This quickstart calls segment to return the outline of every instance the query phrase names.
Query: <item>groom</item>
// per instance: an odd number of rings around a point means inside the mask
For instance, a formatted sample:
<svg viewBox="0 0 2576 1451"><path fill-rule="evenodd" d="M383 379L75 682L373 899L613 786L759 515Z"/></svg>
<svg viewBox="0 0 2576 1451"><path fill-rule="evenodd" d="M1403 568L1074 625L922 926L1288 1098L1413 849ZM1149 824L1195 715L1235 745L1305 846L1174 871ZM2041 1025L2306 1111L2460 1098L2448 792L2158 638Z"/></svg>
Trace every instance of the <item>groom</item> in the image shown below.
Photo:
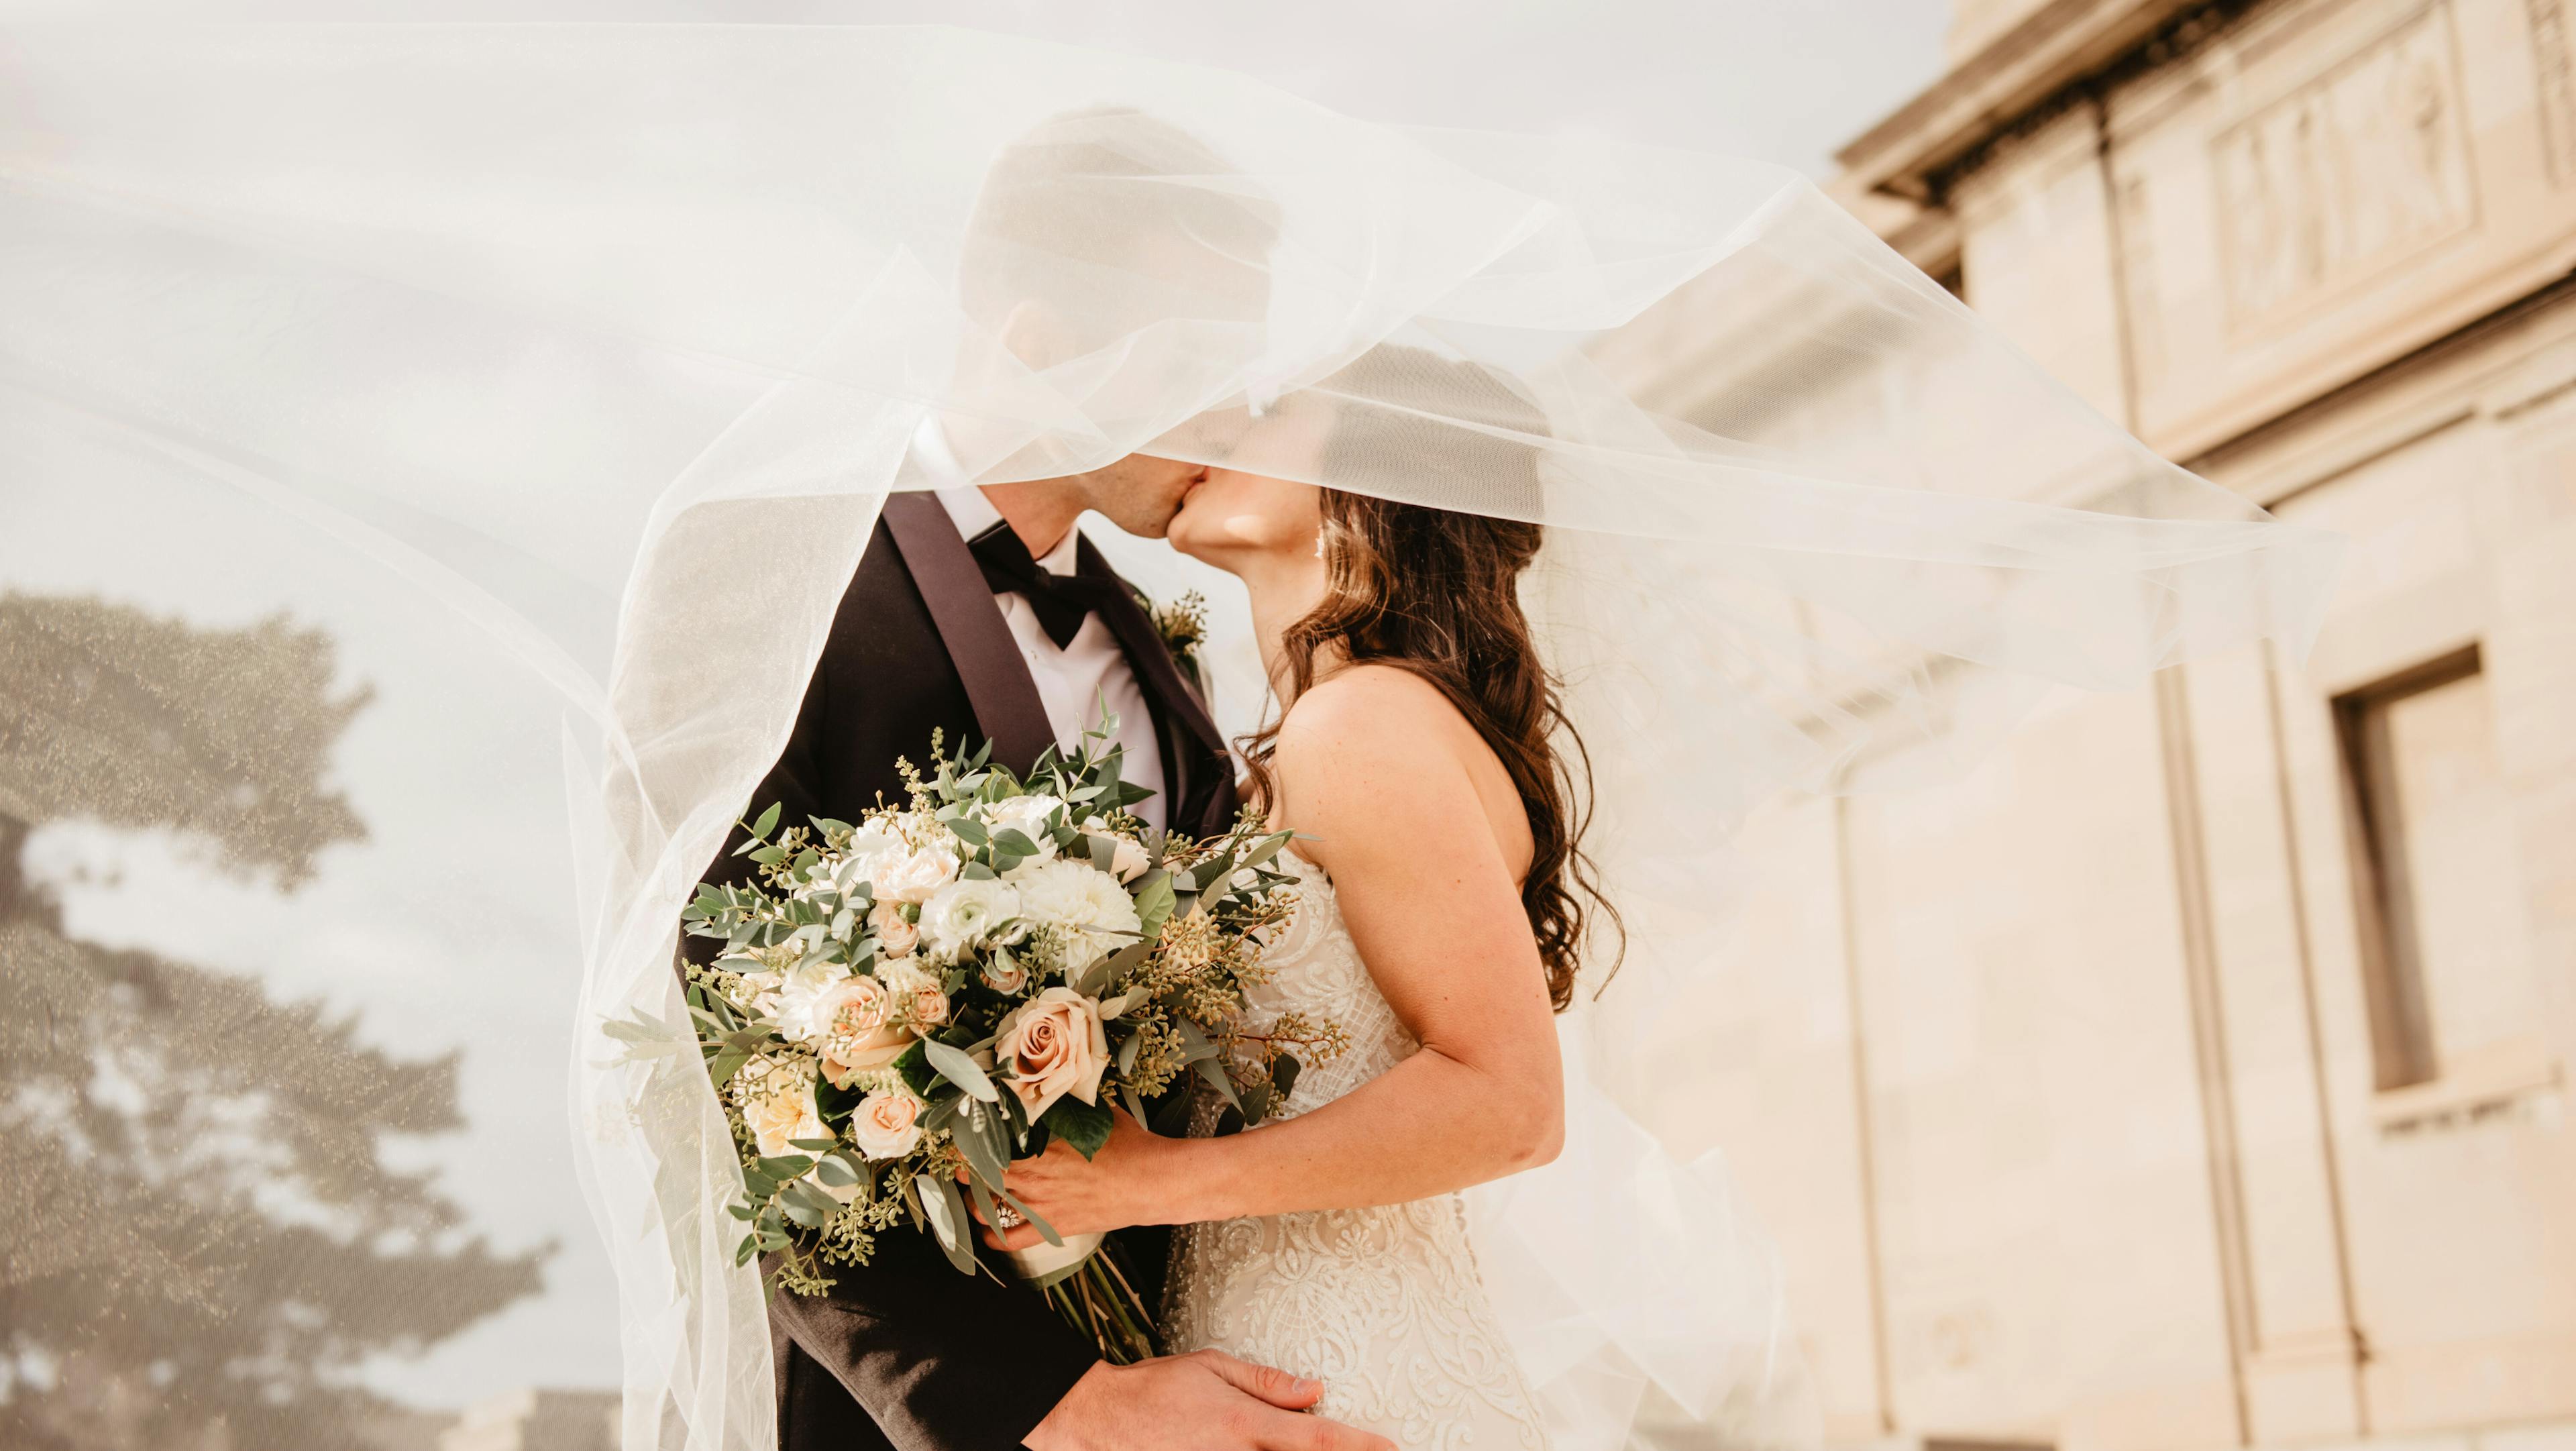
<svg viewBox="0 0 2576 1451"><path fill-rule="evenodd" d="M1011 443L977 438L969 421L931 415L915 434L902 471L837 614L785 750L746 807L783 803L782 820L855 819L879 800L905 800L895 758L924 759L935 727L953 744L991 740L995 761L1023 770L1049 745L1072 746L1102 701L1117 717L1126 777L1157 792L1136 809L1149 825L1200 836L1224 829L1236 811L1233 770L1221 736L1136 596L1073 526L1087 509L1138 536L1159 538L1204 466L1137 454L1079 474L973 487L960 453L980 461ZM1390 1443L1304 1414L1323 1387L1210 1351L1113 1368L1034 1293L985 1275L960 1276L925 1235L884 1234L866 1266L839 1267L827 1296L773 1295L769 1305L781 1451L964 1451L1025 1445L1038 1451L1378 1450ZM1265 201L1149 184L1157 176L1207 177L1227 168L1194 139L1134 111L1059 116L1005 149L983 184L960 266L961 298L1001 351L995 366L1038 372L1117 343L1143 322L1102 308L1098 275L1125 270L1185 285L1202 322L1257 331L1267 300L1266 272L1241 260L1266 255L1276 224ZM1149 1304L1159 1288L1166 1236L1129 1230L1122 1238ZM707 880L743 878L739 827ZM715 944L688 939L694 957Z"/></svg>

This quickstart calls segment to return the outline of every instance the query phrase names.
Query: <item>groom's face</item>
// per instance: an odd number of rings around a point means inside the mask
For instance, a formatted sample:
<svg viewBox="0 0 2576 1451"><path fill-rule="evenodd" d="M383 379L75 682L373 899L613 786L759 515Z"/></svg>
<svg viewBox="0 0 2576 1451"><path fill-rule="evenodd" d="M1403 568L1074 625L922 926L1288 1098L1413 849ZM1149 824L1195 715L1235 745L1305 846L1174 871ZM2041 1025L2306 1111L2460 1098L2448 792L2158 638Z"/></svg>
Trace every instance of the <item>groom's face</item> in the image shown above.
<svg viewBox="0 0 2576 1451"><path fill-rule="evenodd" d="M1123 531L1144 538L1163 538L1185 494L1207 475L1206 465L1142 454L1132 454L1083 477L1088 505Z"/></svg>

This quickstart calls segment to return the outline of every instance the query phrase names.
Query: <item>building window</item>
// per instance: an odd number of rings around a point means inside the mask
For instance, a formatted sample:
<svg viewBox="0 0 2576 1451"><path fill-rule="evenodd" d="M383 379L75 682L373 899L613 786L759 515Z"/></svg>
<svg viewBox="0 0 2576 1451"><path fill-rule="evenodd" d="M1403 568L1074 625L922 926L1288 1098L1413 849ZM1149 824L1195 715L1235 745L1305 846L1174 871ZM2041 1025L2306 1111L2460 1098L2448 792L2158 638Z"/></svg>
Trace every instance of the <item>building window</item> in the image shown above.
<svg viewBox="0 0 2576 1451"><path fill-rule="evenodd" d="M2335 704L2344 762L2377 1086L2384 1091L2432 1081L2443 1071L2445 1057L2478 1048L2501 1027L2498 987L2513 975L2495 970L2514 944L2499 929L2520 911L2512 853L2512 810L2495 742L2493 709L2478 650L2473 646L2339 698Z"/></svg>

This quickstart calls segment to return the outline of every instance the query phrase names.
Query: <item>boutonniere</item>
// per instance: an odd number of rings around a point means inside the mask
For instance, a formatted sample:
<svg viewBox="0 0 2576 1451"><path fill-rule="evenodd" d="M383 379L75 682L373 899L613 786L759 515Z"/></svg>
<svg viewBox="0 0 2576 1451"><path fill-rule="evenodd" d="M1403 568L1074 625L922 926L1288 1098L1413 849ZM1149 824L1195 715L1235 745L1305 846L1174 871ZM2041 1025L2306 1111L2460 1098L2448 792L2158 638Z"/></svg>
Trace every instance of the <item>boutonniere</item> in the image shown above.
<svg viewBox="0 0 2576 1451"><path fill-rule="evenodd" d="M1170 604L1149 604L1149 613L1163 644L1176 661L1194 681L1199 677L1198 650L1206 635L1206 602L1202 593L1192 589Z"/></svg>

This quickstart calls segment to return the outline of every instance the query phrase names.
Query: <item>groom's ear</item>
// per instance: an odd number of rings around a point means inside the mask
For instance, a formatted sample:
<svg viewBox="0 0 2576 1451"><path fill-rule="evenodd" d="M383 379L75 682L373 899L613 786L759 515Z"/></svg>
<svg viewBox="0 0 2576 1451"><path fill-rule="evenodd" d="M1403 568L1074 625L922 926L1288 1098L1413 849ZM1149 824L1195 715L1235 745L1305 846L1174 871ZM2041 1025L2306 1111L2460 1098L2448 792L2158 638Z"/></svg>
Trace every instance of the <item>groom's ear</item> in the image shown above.
<svg viewBox="0 0 2576 1451"><path fill-rule="evenodd" d="M1042 371L1066 360L1073 354L1074 338L1064 318L1053 308L1040 300L1028 299L1014 305L1003 321L1000 338L1003 348L1031 371Z"/></svg>

